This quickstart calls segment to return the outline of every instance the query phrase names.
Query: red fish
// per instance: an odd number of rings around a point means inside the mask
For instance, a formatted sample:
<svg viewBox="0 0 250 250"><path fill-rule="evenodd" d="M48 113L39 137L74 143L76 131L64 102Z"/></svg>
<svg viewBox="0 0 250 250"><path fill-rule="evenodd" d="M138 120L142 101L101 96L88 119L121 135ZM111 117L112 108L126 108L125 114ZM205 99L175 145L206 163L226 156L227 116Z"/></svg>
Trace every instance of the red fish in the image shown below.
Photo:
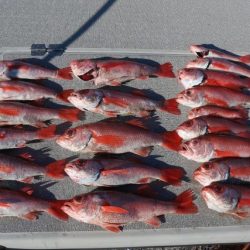
<svg viewBox="0 0 250 250"><path fill-rule="evenodd" d="M21 124L26 125L31 125L37 127L43 127L47 126L45 122L46 121L54 119L61 119L69 121L76 121L82 119L83 112L75 108L56 109L39 107L27 104L15 102L0 102L0 125L17 125Z"/></svg>
<svg viewBox="0 0 250 250"><path fill-rule="evenodd" d="M176 167L160 169L135 161L116 159L101 158L97 159L85 160L79 159L66 164L65 171L70 178L75 182L81 185L104 186L113 186L131 184L142 184L149 183L157 179L168 183L174 185L179 185L184 174L184 170L182 168Z"/></svg>
<svg viewBox="0 0 250 250"><path fill-rule="evenodd" d="M55 70L49 69L36 65L20 61L1 61L0 64L0 79L4 80L19 79L45 79L50 78L54 79L71 80L73 79L72 74L71 68L69 67L61 69Z"/></svg>
<svg viewBox="0 0 250 250"><path fill-rule="evenodd" d="M208 48L208 47L201 45L191 45L190 47L190 51L198 56L203 58L206 57L210 57L221 58L234 61L246 63L250 63L250 55L239 56L229 52L223 52L217 49Z"/></svg>
<svg viewBox="0 0 250 250"><path fill-rule="evenodd" d="M56 137L56 128L55 124L45 128L39 129L34 130L36 131L29 131L24 129L18 128L4 128L0 127L0 149L18 148L26 146L26 143L34 140L41 139L51 139Z"/></svg>
<svg viewBox="0 0 250 250"><path fill-rule="evenodd" d="M198 207L192 202L195 199L193 191L187 190L182 193L173 201L162 201L148 198L132 194L113 191L95 191L90 193L77 196L63 205L62 210L70 216L78 221L97 225L105 229L116 233L121 231L123 225L135 222L140 221L155 227L159 227L161 223L158 216L166 214L192 214L197 213Z"/></svg>
<svg viewBox="0 0 250 250"><path fill-rule="evenodd" d="M221 107L213 105L205 105L207 106L202 106L191 110L188 115L188 119L191 119L202 116L207 116L209 115L221 117L232 119L249 119L249 111L246 109L240 107L234 108L229 108Z"/></svg>
<svg viewBox="0 0 250 250"><path fill-rule="evenodd" d="M1 81L0 84L0 101L17 100L25 101L28 100L39 100L43 98L49 98L58 99L63 101L68 102L67 98L73 90L71 89L65 90L59 93L51 89L41 85L28 82L18 81Z"/></svg>
<svg viewBox="0 0 250 250"><path fill-rule="evenodd" d="M149 155L154 145L159 145L167 149L176 150L181 140L176 132L169 132L157 133L146 129L144 125L135 119L127 123L124 123L116 121L103 121L82 125L78 127L70 129L57 138L57 143L64 148L76 152L90 153L88 152L97 153L99 152L121 154L119 153L131 152L145 157Z"/></svg>
<svg viewBox="0 0 250 250"><path fill-rule="evenodd" d="M7 217L5 216L18 217L24 219L32 221L37 219L41 212L45 212L51 215L56 218L64 221L68 220L68 215L62 211L61 207L64 205L65 201L57 200L44 200L31 196L30 193L31 190L27 191L27 193L19 191L15 191L1 188L0 191L0 217Z"/></svg>
<svg viewBox="0 0 250 250"><path fill-rule="evenodd" d="M250 77L250 69L249 67L245 65L239 64L235 62L220 58L199 58L189 62L186 66L186 68L200 68L206 70L217 70L227 72L232 72L236 74L248 77ZM249 85L250 87L250 80L248 80ZM244 79L243 81L247 78L241 77Z"/></svg>
<svg viewBox="0 0 250 250"><path fill-rule="evenodd" d="M114 90L96 89L85 89L79 91L73 92L69 95L68 99L73 105L81 110L88 110L92 112L99 113L106 116L113 117L120 115L135 115L138 117L148 116L152 111L157 110L168 112L178 115L181 112L178 108L178 104L175 99L172 99L160 101L153 100L146 96L139 90L134 93L127 93L119 91Z"/></svg>
<svg viewBox="0 0 250 250"><path fill-rule="evenodd" d="M4 154L0 154L0 180L14 180L23 182L28 183L32 183L34 178L35 177L46 176L50 178L57 179L61 179L65 177L64 166L65 168L66 161L64 160L55 161L51 163L46 166L42 166L36 163L29 159L30 155L20 155L20 157L16 157Z"/></svg>
<svg viewBox="0 0 250 250"><path fill-rule="evenodd" d="M187 89L192 87L201 85L218 86L229 88L237 90L246 89L250 89L250 78L230 72L217 71L213 70L206 70L194 68L185 68L178 71L178 81Z"/></svg>
<svg viewBox="0 0 250 250"><path fill-rule="evenodd" d="M140 79L144 80L151 76L164 77L174 78L175 76L172 70L172 65L170 62L157 66L153 66L133 61L115 59L111 60L82 59L84 60L75 60L70 63L73 74L83 81L87 81L91 80L95 85L110 85L115 86L119 85L124 82L136 79Z"/></svg>

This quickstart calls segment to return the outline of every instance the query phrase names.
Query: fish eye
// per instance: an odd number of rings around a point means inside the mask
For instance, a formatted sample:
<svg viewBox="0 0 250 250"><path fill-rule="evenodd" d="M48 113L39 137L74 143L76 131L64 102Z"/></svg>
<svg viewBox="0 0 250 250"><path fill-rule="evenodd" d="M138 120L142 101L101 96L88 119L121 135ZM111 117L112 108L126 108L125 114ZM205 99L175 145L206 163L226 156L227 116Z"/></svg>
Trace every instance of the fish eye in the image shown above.
<svg viewBox="0 0 250 250"><path fill-rule="evenodd" d="M192 93L191 90L187 90L186 93L187 96L191 96Z"/></svg>
<svg viewBox="0 0 250 250"><path fill-rule="evenodd" d="M187 126L190 127L193 125L193 120L188 120L186 123Z"/></svg>
<svg viewBox="0 0 250 250"><path fill-rule="evenodd" d="M210 165L209 163L205 163L203 166L203 167L205 170L209 170L211 166Z"/></svg>
<svg viewBox="0 0 250 250"><path fill-rule="evenodd" d="M82 201L82 196L79 195L79 196L74 197L74 201L78 203L81 203Z"/></svg>
<svg viewBox="0 0 250 250"><path fill-rule="evenodd" d="M198 143L198 140L193 140L192 143L195 147Z"/></svg>
<svg viewBox="0 0 250 250"><path fill-rule="evenodd" d="M222 186L221 186L218 185L214 187L215 192L218 193L222 193L224 189Z"/></svg>
<svg viewBox="0 0 250 250"><path fill-rule="evenodd" d="M73 129L69 129L66 133L66 137L68 138L72 138L75 134L77 132Z"/></svg>
<svg viewBox="0 0 250 250"><path fill-rule="evenodd" d="M86 160L80 159L79 159L76 161L77 165L82 165L85 161Z"/></svg>

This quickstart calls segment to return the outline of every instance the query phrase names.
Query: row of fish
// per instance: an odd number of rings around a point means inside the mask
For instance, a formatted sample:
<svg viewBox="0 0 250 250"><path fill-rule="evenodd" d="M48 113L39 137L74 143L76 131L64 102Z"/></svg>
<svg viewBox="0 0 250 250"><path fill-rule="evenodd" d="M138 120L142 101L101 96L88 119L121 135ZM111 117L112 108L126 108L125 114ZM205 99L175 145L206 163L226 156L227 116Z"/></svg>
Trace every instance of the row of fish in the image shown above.
<svg viewBox="0 0 250 250"><path fill-rule="evenodd" d="M195 53L199 58L188 63L184 69L179 70L178 75L178 81L187 89L177 96L177 102L193 108L188 115L189 120L180 125L176 130L179 136L188 141L182 143L179 153L189 159L199 162L204 162L201 166L194 171L193 178L199 182L203 186L201 194L209 208L220 213L224 213L243 218L250 216L250 186L237 185L223 182L234 179L245 181L250 181L250 139L249 116L250 96L248 91L250 90L250 67L244 63L249 63L250 56L245 56L241 57L233 55L226 55L222 52L213 49L211 50L204 47L195 45L191 47L191 51Z"/></svg>

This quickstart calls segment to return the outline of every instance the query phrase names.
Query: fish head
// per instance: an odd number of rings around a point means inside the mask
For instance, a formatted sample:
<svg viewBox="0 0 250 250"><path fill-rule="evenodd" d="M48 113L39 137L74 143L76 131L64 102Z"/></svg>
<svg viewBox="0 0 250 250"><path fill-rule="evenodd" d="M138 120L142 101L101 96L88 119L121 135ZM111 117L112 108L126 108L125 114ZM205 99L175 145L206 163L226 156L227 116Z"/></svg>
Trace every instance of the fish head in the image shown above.
<svg viewBox="0 0 250 250"><path fill-rule="evenodd" d="M97 161L80 159L77 159L77 160L70 162L66 165L64 170L69 177L74 181L79 184L84 185L90 185L94 183L98 178L100 174L100 171L102 167Z"/></svg>
<svg viewBox="0 0 250 250"><path fill-rule="evenodd" d="M190 51L195 54L199 57L205 57L209 55L209 49L201 45L191 45L190 47Z"/></svg>
<svg viewBox="0 0 250 250"><path fill-rule="evenodd" d="M188 114L188 119L193 119L197 117L199 117L204 115L206 114L203 114L201 109L199 107L197 108L193 108Z"/></svg>
<svg viewBox="0 0 250 250"><path fill-rule="evenodd" d="M83 89L85 90L75 91L77 92L72 92L68 98L68 99L73 105L82 110L92 110L96 108L101 102L104 96L102 92L103 91L91 89Z"/></svg>
<svg viewBox="0 0 250 250"><path fill-rule="evenodd" d="M210 63L210 62L209 58L198 58L189 62L188 63L186 66L186 68L194 68L207 69Z"/></svg>
<svg viewBox="0 0 250 250"><path fill-rule="evenodd" d="M87 81L93 79L95 76L96 78L97 71L96 73L97 67L97 66L94 60L86 59L82 59L84 60L75 60L71 61L70 66L74 75L81 79L82 80Z"/></svg>
<svg viewBox="0 0 250 250"><path fill-rule="evenodd" d="M232 211L235 209L238 203L240 196L240 195L237 190L227 185L220 183L213 183L210 185L202 188L201 195L205 201L209 209L211 209L221 213L224 213Z"/></svg>
<svg viewBox="0 0 250 250"><path fill-rule="evenodd" d="M213 158L214 150L212 144L208 141L198 137L198 138L193 139L182 143L179 148L178 153L190 160L193 160L199 162L206 162Z"/></svg>
<svg viewBox="0 0 250 250"><path fill-rule="evenodd" d="M78 126L80 127L72 128L68 129L66 132L57 138L56 143L62 147L72 151L76 152L84 150L87 146L92 136L92 135L91 131L87 128L83 126Z"/></svg>
<svg viewBox="0 0 250 250"><path fill-rule="evenodd" d="M197 119L193 119L185 121L185 122L178 126L178 127L176 130L176 131L181 138L185 140L189 140L205 134L207 130L207 125L205 121L203 119L199 118Z"/></svg>
<svg viewBox="0 0 250 250"><path fill-rule="evenodd" d="M204 105L203 96L203 94L196 88L192 88L185 90L178 94L176 98L176 101L181 104L186 106L193 107L191 108L199 107Z"/></svg>
<svg viewBox="0 0 250 250"><path fill-rule="evenodd" d="M184 87L186 89L199 85L202 83L205 77L204 73L199 69L191 68L183 68L185 69L180 69L178 72L178 77L177 75L178 82L180 82Z"/></svg>
<svg viewBox="0 0 250 250"><path fill-rule="evenodd" d="M193 178L201 184L201 185L206 186L210 185L211 183L228 179L229 175L229 167L221 162L217 161L212 161L203 164L193 172Z"/></svg>

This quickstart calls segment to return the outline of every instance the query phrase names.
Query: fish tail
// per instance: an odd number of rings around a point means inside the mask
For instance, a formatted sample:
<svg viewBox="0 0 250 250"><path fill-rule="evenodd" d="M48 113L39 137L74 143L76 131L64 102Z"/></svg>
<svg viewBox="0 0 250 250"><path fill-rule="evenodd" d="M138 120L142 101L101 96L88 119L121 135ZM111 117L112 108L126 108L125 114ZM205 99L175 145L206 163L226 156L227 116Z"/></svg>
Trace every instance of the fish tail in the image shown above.
<svg viewBox="0 0 250 250"><path fill-rule="evenodd" d="M63 68L58 70L57 79L70 80L72 80L73 79L71 67L65 67L67 68Z"/></svg>
<svg viewBox="0 0 250 250"><path fill-rule="evenodd" d="M61 119L73 122L80 120L82 120L84 115L84 112L76 108L69 108L65 109L61 109L57 112L59 112L59 116Z"/></svg>
<svg viewBox="0 0 250 250"><path fill-rule="evenodd" d="M55 161L51 163L46 166L46 174L47 176L52 178L55 179L63 179L66 175L64 171L66 162L66 160L57 160L59 161Z"/></svg>
<svg viewBox="0 0 250 250"><path fill-rule="evenodd" d="M68 89L63 91L57 95L57 98L65 102L69 102L68 99L68 98L70 95L74 90L72 89Z"/></svg>
<svg viewBox="0 0 250 250"><path fill-rule="evenodd" d="M167 131L163 133L163 141L162 146L167 149L173 150L174 151L178 151L179 147L179 144L180 146L182 140L181 138L176 131Z"/></svg>
<svg viewBox="0 0 250 250"><path fill-rule="evenodd" d="M175 75L173 71L173 67L171 63L170 62L166 62L168 63L165 63L161 65L160 65L159 69L155 74L156 76L161 77L175 78Z"/></svg>
<svg viewBox="0 0 250 250"><path fill-rule="evenodd" d="M188 189L177 196L176 201L177 205L176 212L178 214L193 214L198 212L198 208L197 208L196 204L193 203L194 198L195 200L195 195L193 191L190 189Z"/></svg>
<svg viewBox="0 0 250 250"><path fill-rule="evenodd" d="M172 185L177 185L177 186L181 184L181 180L183 177L185 173L183 169L181 168L168 168L170 169L165 169L161 170L160 176L160 180L161 180L168 183Z"/></svg>
<svg viewBox="0 0 250 250"><path fill-rule="evenodd" d="M180 110L178 106L179 105L176 100L177 99L173 98L171 99L165 100L163 103L163 104L160 109L163 111L165 111L176 115L180 115L181 114Z"/></svg>
<svg viewBox="0 0 250 250"><path fill-rule="evenodd" d="M51 125L51 126L38 130L38 139L44 139L51 138L55 137L56 133L56 125Z"/></svg>
<svg viewBox="0 0 250 250"><path fill-rule="evenodd" d="M67 221L69 217L68 216L64 211L63 213L62 206L65 204L66 200L57 200L53 201L50 201L50 205L47 211L49 214L61 220Z"/></svg>
<svg viewBox="0 0 250 250"><path fill-rule="evenodd" d="M250 63L250 55L243 55L245 56L241 56L240 59L241 62L248 64Z"/></svg>

